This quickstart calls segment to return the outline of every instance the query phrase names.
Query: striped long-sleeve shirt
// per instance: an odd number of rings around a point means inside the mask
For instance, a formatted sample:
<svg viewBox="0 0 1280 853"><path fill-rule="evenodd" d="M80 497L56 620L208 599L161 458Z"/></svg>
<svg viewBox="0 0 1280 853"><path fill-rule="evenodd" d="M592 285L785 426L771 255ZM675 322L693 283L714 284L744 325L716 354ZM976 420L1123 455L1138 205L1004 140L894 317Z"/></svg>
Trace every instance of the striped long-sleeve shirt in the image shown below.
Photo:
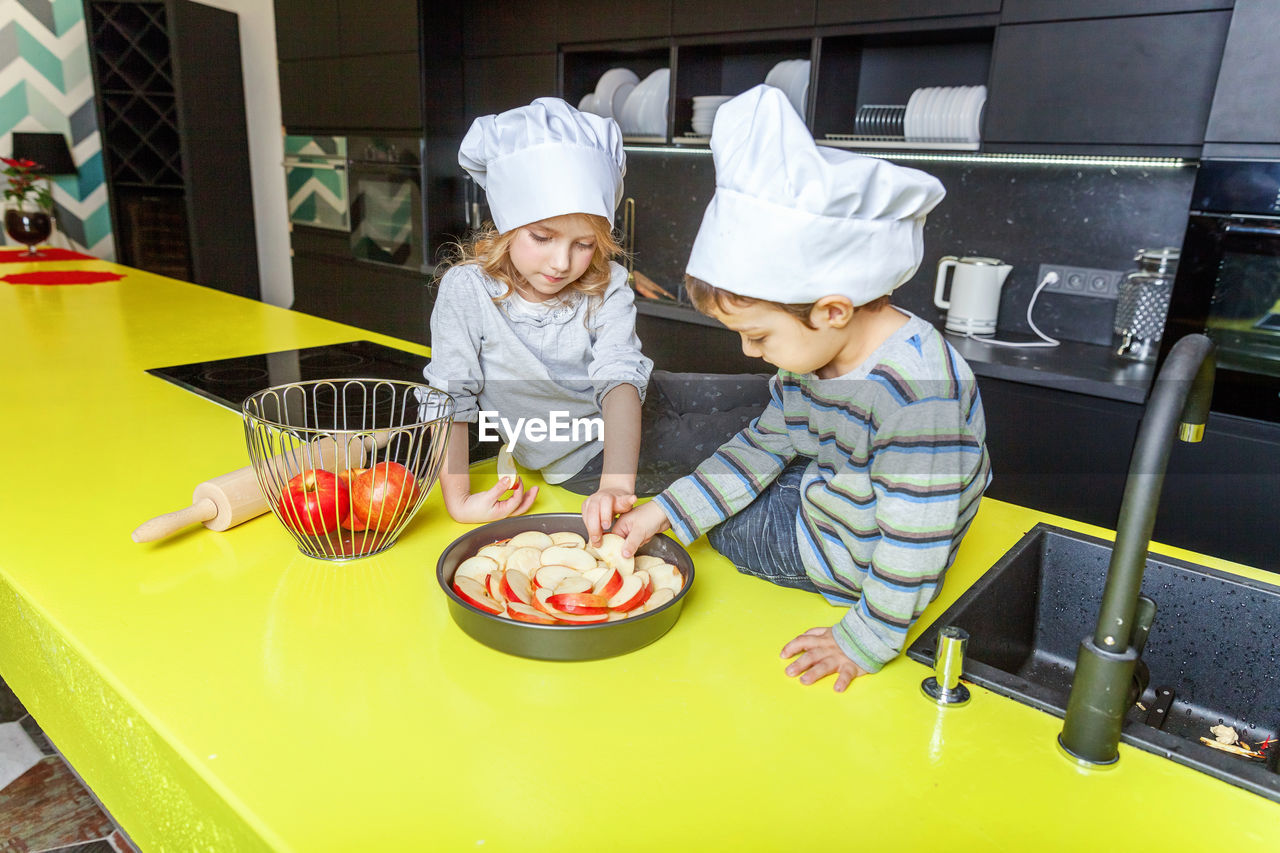
<svg viewBox="0 0 1280 853"><path fill-rule="evenodd" d="M670 520L674 534L687 544L750 504L797 455L810 459L802 481L795 531L805 572L829 601L851 608L832 631L842 650L864 670L875 672L902 650L908 629L937 593L990 478L983 411L972 369L931 325L913 316L862 365L840 378L826 379L780 371L771 383L772 400L761 416L685 477L655 498Z"/></svg>

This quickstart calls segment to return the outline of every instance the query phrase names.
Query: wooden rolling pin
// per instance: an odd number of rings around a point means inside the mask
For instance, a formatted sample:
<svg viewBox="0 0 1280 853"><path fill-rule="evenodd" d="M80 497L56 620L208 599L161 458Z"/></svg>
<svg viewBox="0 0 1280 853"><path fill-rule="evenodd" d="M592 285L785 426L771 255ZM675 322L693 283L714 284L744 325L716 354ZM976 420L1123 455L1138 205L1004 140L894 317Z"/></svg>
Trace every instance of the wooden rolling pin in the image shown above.
<svg viewBox="0 0 1280 853"><path fill-rule="evenodd" d="M134 530L131 537L135 543L150 542L165 537L196 523L202 523L211 530L222 531L267 512L269 507L252 466L247 466L198 484L195 488L190 506L148 520ZM316 443L317 454L312 455L305 446L275 457L269 462L274 466L288 464L282 471L313 467L310 461L318 456L320 468L345 471L347 458L354 459L352 467L363 467L368 440L366 435L366 441L357 446L354 438L350 453L340 460L335 459L335 442L330 438L319 439ZM374 442L379 447L384 447L390 437L389 433L379 432Z"/></svg>

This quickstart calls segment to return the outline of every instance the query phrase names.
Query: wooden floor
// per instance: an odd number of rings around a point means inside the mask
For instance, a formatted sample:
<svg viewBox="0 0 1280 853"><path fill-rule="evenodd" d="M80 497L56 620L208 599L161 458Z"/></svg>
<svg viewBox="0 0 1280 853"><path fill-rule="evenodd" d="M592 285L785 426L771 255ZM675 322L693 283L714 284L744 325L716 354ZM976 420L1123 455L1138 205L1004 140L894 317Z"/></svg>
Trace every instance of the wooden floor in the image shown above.
<svg viewBox="0 0 1280 853"><path fill-rule="evenodd" d="M0 724L18 722L42 756L24 773L0 790L0 853L136 853L135 847L65 761L6 684L0 678Z"/></svg>

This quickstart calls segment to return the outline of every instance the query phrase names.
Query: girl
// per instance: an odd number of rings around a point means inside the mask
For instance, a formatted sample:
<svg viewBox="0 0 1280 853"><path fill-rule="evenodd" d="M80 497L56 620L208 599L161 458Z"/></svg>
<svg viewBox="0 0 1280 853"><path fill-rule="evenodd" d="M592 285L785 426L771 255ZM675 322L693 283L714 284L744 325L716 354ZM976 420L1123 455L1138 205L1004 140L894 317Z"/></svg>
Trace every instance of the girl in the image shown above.
<svg viewBox="0 0 1280 853"><path fill-rule="evenodd" d="M612 261L621 251L612 233L613 214L621 197L625 160L620 130L613 120L577 111L559 98L541 98L526 107L476 119L460 146L459 162L486 191L494 225L474 235L442 278L431 318L432 360L423 372L428 383L453 395L456 407L440 482L446 509L457 522L484 522L526 512L535 500L537 487L526 491L518 478L505 478L481 492L470 491L467 422L478 422L480 438L492 440L495 426L522 466L540 471L545 480L587 495L582 514L593 541L634 503L642 400L653 363L641 353L635 330L635 310L625 268Z"/></svg>

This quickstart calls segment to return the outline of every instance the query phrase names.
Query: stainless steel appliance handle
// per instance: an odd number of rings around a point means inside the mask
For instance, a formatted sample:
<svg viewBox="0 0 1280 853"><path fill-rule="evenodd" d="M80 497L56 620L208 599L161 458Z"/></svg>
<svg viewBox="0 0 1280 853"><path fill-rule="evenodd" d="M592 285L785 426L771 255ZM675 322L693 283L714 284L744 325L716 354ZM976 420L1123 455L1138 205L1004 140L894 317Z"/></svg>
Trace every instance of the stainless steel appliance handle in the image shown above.
<svg viewBox="0 0 1280 853"><path fill-rule="evenodd" d="M1238 234L1256 236L1280 237L1280 226L1274 227L1268 226L1240 225L1228 223L1222 229L1224 233Z"/></svg>
<svg viewBox="0 0 1280 853"><path fill-rule="evenodd" d="M283 164L286 168L293 167L315 169L322 169L338 171L345 171L347 167L346 162L313 161L290 159L286 159Z"/></svg>

